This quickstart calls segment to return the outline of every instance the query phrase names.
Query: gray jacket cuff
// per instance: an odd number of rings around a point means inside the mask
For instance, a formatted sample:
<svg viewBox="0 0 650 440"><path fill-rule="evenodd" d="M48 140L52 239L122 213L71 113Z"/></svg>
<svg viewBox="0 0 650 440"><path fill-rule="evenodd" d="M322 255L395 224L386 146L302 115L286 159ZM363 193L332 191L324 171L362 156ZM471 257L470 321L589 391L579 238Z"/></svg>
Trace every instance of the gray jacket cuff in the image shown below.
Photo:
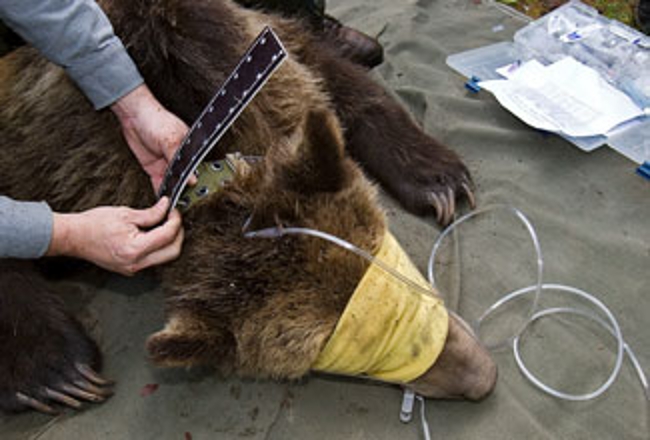
<svg viewBox="0 0 650 440"><path fill-rule="evenodd" d="M99 50L88 54L67 67L66 71L92 103L96 109L101 109L112 104L144 82L142 77L119 39L113 38L110 43Z"/></svg>
<svg viewBox="0 0 650 440"><path fill-rule="evenodd" d="M45 254L49 247L52 236L53 220L53 214L46 202L19 202L0 195L0 258L40 258Z"/></svg>

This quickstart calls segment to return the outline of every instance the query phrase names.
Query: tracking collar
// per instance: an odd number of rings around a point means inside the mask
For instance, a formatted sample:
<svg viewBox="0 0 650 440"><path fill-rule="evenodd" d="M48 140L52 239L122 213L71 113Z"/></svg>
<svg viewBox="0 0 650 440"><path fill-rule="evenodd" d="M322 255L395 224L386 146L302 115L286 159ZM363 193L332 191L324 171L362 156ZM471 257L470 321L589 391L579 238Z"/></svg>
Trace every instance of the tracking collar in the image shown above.
<svg viewBox="0 0 650 440"><path fill-rule="evenodd" d="M177 203L177 208L183 213L187 212L190 208L208 195L216 193L229 185L236 176L243 175L249 171L251 165L261 160L261 156L244 156L239 153L227 154L225 159L210 161L205 161L199 164L194 173L197 178L197 184L191 187L185 187Z"/></svg>

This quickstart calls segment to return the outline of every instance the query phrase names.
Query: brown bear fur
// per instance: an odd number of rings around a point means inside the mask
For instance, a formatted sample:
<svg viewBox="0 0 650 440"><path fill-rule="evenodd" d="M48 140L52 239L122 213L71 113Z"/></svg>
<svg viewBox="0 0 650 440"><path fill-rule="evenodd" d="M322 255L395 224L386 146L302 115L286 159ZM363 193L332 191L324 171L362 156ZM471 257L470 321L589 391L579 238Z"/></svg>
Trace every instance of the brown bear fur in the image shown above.
<svg viewBox="0 0 650 440"><path fill-rule="evenodd" d="M169 365L185 365L219 359L221 367L235 370L241 375L260 377L297 378L307 373L333 330L350 296L366 270L368 263L356 255L327 242L306 237L286 237L272 240L245 238L241 227L251 230L278 225L309 227L325 231L372 251L377 251L385 232L385 219L375 200L375 191L354 163L343 156L342 141L334 118L327 119L321 114L310 117L306 128L307 138L297 155L278 149L269 153L267 162L246 178L192 210L184 219L188 229L183 253L178 262L164 272L164 283L168 290L167 309L170 320L169 330L153 337L147 346L155 361ZM178 342L195 345L189 351ZM205 352L195 348L206 345ZM206 343L208 334L214 343ZM188 273L193 273L193 280L188 280Z"/></svg>
<svg viewBox="0 0 650 440"><path fill-rule="evenodd" d="M356 162L414 212L433 212L432 193L448 215L453 210L455 198L470 195L468 171L455 154L425 134L391 96L368 79L364 70L337 56L335 50L314 38L300 22L245 9L228 0L105 0L100 2L154 93L163 104L190 124L265 24L271 24L292 54L248 107L210 155L220 157L229 152L264 155L263 162L219 193L210 196L184 215L185 241L181 258L162 268L168 323L165 329L150 338L147 346L153 360L162 365L212 364L224 371L252 377L295 378L305 375L329 336L369 263L343 249L313 238L290 236L274 239L247 239L242 231L273 226L301 226L327 231L374 253L386 232L386 219L376 200L376 192ZM55 211L79 211L100 205L148 206L155 200L148 179L123 141L119 124L109 111L96 112L60 69L46 62L32 48L21 48L0 60L0 194L26 200L46 200ZM0 317L0 347L11 334L28 342L28 323L10 324L25 313L38 314L37 332L52 341L43 352L33 349L31 370L0 356L0 409L18 410L26 407L14 398L17 391L43 400L42 388L79 379L74 365L100 366L96 349L72 318L57 319L61 306L42 307L29 301L6 309ZM453 368L444 372L433 368L420 380L420 388L435 397L482 397L494 386L495 366L466 332L452 319L446 359ZM45 287L31 285L35 275L15 263L0 260L0 301L11 301L9 290L31 292L28 297L49 296ZM452 377L477 377L481 385L459 386ZM49 378L37 374L35 370L59 365ZM464 349L462 366L454 357ZM9 370L24 371L19 380Z"/></svg>

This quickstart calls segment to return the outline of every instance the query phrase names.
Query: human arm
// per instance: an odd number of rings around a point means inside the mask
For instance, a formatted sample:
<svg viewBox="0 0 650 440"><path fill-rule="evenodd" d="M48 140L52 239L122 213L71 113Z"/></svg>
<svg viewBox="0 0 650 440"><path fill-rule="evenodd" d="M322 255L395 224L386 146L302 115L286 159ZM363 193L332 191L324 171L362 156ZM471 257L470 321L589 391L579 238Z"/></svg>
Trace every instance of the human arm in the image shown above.
<svg viewBox="0 0 650 440"><path fill-rule="evenodd" d="M150 266L169 261L177 257L180 252L183 236L180 217L177 211L173 211L163 225L147 231L143 229L156 225L164 219L169 200L164 198L151 208L143 210L137 210L124 207L101 207L79 213L69 214L53 213L47 204L42 202L19 202L0 195L0 258L38 258L44 256L68 256L87 260L109 270L128 275Z"/></svg>
<svg viewBox="0 0 650 440"><path fill-rule="evenodd" d="M120 121L125 139L144 170L149 174L154 190L158 190L167 167L188 129L185 123L163 107L150 92L119 38L115 35L108 18L93 0L1 0L0 5L0 18L40 51L45 57L64 68L68 74L98 110L109 106Z"/></svg>
<svg viewBox="0 0 650 440"><path fill-rule="evenodd" d="M187 125L173 114L167 111L155 98L147 86L143 84L132 91L111 105L111 109L120 121L123 134L133 153L149 176L154 190L158 191L164 177L166 170L188 129ZM195 182L196 178L192 177L190 184Z"/></svg>
<svg viewBox="0 0 650 440"><path fill-rule="evenodd" d="M125 49L121 41L116 36L108 19L94 0L1 0L0 5L0 16L4 22L28 42L38 49L45 57L64 68L68 74L93 104L97 110L108 106L144 82L143 79Z"/></svg>

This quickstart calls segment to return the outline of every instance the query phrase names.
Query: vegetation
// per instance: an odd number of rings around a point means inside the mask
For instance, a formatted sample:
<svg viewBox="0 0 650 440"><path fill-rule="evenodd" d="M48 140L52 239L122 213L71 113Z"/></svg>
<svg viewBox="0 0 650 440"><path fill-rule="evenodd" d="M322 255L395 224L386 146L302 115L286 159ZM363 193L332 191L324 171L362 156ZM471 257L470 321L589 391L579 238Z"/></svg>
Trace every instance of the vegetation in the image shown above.
<svg viewBox="0 0 650 440"><path fill-rule="evenodd" d="M584 3L596 8L602 14L610 18L618 20L629 26L636 27L634 16L634 9L638 0L582 0ZM558 7L567 2L567 0L498 0L535 19Z"/></svg>

